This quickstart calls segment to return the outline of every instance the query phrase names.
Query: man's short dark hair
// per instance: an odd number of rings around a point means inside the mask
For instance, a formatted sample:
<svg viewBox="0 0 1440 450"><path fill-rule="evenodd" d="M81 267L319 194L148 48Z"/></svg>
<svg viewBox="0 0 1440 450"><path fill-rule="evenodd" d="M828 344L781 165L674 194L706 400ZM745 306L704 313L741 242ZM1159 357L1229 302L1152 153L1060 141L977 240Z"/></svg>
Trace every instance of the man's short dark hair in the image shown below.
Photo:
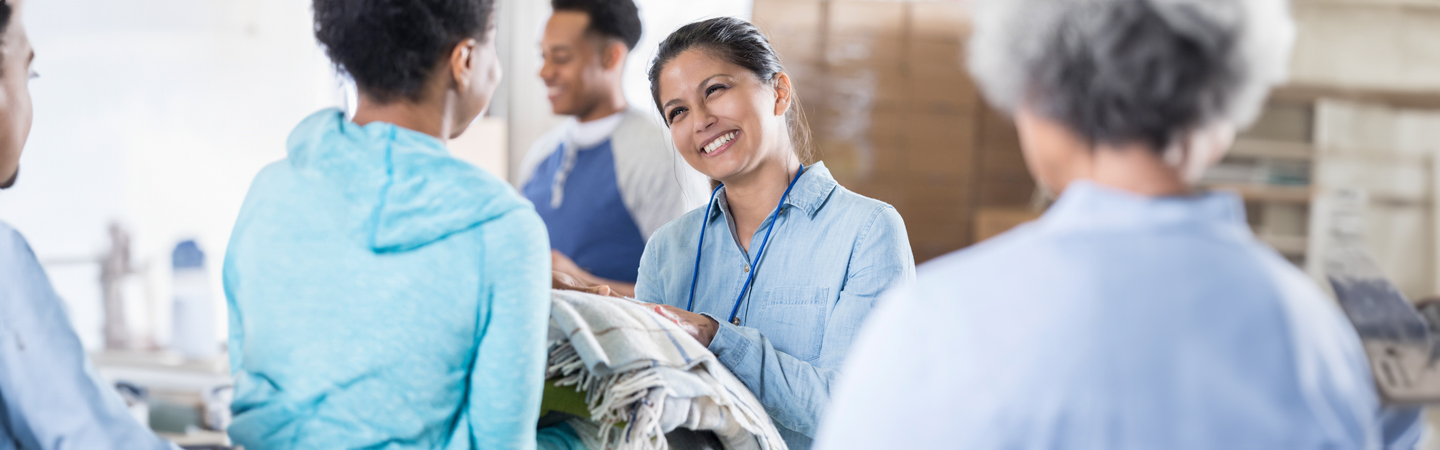
<svg viewBox="0 0 1440 450"><path fill-rule="evenodd" d="M625 43L628 49L633 50L640 39L642 32L642 27L637 8L633 0L552 0L552 9L557 12L562 11L584 12L590 17L589 31L604 37L618 39Z"/></svg>
<svg viewBox="0 0 1440 450"><path fill-rule="evenodd" d="M494 0L313 0L315 36L339 70L348 74L367 95L382 103L402 98L419 100L427 81L440 62L458 44L466 38L482 39L493 17Z"/></svg>
<svg viewBox="0 0 1440 450"><path fill-rule="evenodd" d="M0 0L0 44L3 44L3 35L8 29L12 15L12 8L8 1Z"/></svg>

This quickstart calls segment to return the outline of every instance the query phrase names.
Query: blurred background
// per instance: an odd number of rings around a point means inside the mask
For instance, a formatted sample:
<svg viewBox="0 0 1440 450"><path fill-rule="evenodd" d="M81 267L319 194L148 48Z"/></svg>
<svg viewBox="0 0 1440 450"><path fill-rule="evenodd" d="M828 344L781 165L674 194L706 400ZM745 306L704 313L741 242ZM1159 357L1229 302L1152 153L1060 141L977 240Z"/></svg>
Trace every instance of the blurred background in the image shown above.
<svg viewBox="0 0 1440 450"><path fill-rule="evenodd" d="M216 438L204 429L222 427L228 372L223 351L226 319L219 275L228 236L251 178L265 165L285 157L284 139L300 119L324 107L346 107L354 102L353 88L334 71L313 37L308 0L44 0L28 4L25 21L37 52L33 90L36 116L18 187L0 194L0 217L25 233L65 301L82 340L107 378L132 385L138 415L182 440ZM894 205L905 219L918 263L967 246L1038 216L1048 203L1026 171L1010 120L986 107L961 64L967 28L965 1L767 0L637 0L646 32L627 64L626 89L631 105L652 105L644 72L659 40L683 23L723 15L751 19L768 33L792 75L815 138L816 152L844 186ZM1274 93L1260 122L1244 133L1226 160L1206 174L1205 185L1240 192L1257 235L1314 276L1328 245L1323 231L1333 226L1333 204L1340 198L1364 198L1364 237L1383 269L1412 301L1440 294L1440 208L1440 4L1432 0L1291 0L1299 28L1289 82ZM457 155L508 180L533 141L557 123L540 80L538 36L549 11L547 0L499 0L499 46L506 77L487 116L450 146Z"/></svg>

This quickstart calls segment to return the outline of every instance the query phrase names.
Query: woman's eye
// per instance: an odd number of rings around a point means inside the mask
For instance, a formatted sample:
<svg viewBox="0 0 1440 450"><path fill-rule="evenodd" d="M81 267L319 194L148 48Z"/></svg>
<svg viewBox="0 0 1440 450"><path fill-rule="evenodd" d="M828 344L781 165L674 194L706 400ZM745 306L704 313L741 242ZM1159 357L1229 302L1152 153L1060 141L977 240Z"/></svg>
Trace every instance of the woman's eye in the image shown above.
<svg viewBox="0 0 1440 450"><path fill-rule="evenodd" d="M671 110L667 117L667 122L672 123L672 125L677 116L684 111L684 108L676 108Z"/></svg>
<svg viewBox="0 0 1440 450"><path fill-rule="evenodd" d="M708 96L719 90L726 88L727 87L723 85L718 84L710 86L706 90L706 96Z"/></svg>

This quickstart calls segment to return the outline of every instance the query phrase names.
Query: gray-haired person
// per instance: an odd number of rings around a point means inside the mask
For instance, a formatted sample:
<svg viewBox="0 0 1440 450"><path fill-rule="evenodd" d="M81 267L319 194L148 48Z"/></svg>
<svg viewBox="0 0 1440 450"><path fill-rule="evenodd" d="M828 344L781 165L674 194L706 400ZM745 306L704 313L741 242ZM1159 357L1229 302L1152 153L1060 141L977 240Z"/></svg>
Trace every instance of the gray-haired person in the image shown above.
<svg viewBox="0 0 1440 450"><path fill-rule="evenodd" d="M1419 410L1382 410L1358 337L1339 311L1308 278L1253 236L1246 224L1242 202L1235 195L1203 192L1192 187L1201 172L1225 153L1238 129L1253 121L1270 87L1282 80L1294 29L1285 0L978 0L969 52L969 67L991 103L1013 114L1031 174L1060 198L1040 220L920 267L916 282L888 292L855 342L816 448L1117 449L1331 449L1414 448L1421 432Z"/></svg>

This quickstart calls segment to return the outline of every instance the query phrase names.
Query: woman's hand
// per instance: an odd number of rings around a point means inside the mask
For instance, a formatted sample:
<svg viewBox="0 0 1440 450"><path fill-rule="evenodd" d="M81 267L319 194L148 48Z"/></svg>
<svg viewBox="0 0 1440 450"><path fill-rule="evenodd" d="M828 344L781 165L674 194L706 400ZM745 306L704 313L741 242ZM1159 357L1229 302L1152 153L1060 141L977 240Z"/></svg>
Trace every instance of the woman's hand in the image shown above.
<svg viewBox="0 0 1440 450"><path fill-rule="evenodd" d="M570 258L557 250L552 250L552 270L569 276L583 286L606 286L609 294L601 294L623 298L635 296L635 284L611 280L596 276L580 267Z"/></svg>
<svg viewBox="0 0 1440 450"><path fill-rule="evenodd" d="M704 346L708 347L718 330L718 323L709 317L666 305L653 304L646 305L663 317L672 321Z"/></svg>
<svg viewBox="0 0 1440 450"><path fill-rule="evenodd" d="M609 286L603 285L598 285L586 283L571 275L557 271L552 271L552 289L567 290L583 292L599 295L619 297L610 290Z"/></svg>

